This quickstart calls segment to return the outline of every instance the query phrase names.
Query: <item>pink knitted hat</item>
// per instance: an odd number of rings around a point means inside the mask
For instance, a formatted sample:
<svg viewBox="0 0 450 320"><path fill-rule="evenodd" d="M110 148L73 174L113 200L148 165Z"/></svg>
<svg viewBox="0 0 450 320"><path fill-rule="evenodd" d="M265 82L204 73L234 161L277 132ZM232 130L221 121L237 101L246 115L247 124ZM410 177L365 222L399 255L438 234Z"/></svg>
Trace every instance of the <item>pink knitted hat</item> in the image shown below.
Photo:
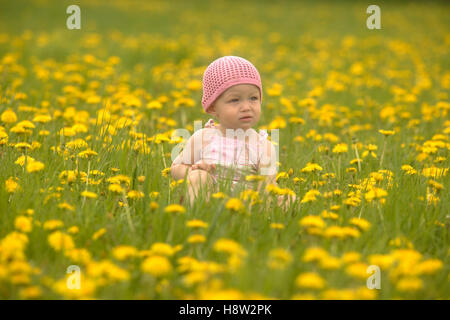
<svg viewBox="0 0 450 320"><path fill-rule="evenodd" d="M203 90L202 105L205 111L206 111L213 102L226 90L230 87L239 84L252 84L257 86L260 91L261 101L262 99L262 85L259 73L252 63L243 58L235 56L224 56L213 61L206 69L203 76Z"/></svg>

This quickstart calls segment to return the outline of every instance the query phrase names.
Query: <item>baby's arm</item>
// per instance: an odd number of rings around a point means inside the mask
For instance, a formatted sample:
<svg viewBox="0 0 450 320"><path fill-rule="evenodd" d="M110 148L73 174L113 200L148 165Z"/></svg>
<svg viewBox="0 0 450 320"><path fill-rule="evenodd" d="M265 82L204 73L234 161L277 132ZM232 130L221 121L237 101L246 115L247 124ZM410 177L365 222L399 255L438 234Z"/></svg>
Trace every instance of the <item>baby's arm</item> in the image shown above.
<svg viewBox="0 0 450 320"><path fill-rule="evenodd" d="M174 180L184 179L191 169L193 164L200 158L200 155L203 135L202 130L198 130L189 138L181 153L180 152L171 165L171 173Z"/></svg>
<svg viewBox="0 0 450 320"><path fill-rule="evenodd" d="M265 180L258 182L257 190L260 191L262 187L271 184L277 185L276 181L277 167L277 161L276 150L274 146L270 141L266 139L265 141L265 145L263 145L263 151L261 157L259 160L258 173L266 177Z"/></svg>

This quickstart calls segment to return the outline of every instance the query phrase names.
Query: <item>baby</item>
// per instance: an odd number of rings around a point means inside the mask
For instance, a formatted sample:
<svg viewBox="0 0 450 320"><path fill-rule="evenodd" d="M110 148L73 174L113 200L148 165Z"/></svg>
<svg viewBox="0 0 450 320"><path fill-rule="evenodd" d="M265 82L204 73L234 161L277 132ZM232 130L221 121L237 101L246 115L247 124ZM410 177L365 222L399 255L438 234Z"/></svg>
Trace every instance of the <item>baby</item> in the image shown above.
<svg viewBox="0 0 450 320"><path fill-rule="evenodd" d="M190 137L181 153L176 157L171 167L172 177L177 180L187 177L190 203L192 205L200 190L206 188L208 200L211 186L217 191L219 179L229 179L232 191L238 186L248 186L245 177L249 175L265 176L265 181L259 181L257 189L259 192L264 183L276 185L277 157L274 145L268 140L266 131L258 133L252 128L258 123L261 113L262 89L261 79L259 73L252 63L240 57L232 56L224 56L212 62L207 68L203 76L203 90L202 105L205 111L217 119L217 125L212 118L206 123L205 128L198 130ZM287 208L287 204L284 197L280 196L277 203ZM295 197L289 197L293 202Z"/></svg>

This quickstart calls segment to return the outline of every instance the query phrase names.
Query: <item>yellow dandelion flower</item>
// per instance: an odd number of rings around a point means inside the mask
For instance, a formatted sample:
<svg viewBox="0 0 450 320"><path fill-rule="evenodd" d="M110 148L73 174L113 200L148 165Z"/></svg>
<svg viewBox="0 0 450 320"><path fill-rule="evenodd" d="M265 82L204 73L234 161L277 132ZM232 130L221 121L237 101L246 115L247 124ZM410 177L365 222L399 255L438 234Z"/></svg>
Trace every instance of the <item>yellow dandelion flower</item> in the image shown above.
<svg viewBox="0 0 450 320"><path fill-rule="evenodd" d="M150 209L153 210L157 210L155 209L159 208L159 204L157 202L153 201L151 201L150 204Z"/></svg>
<svg viewBox="0 0 450 320"><path fill-rule="evenodd" d="M441 260L437 259L429 259L419 263L417 267L419 269L419 273L422 274L433 274L437 271L443 268L443 263Z"/></svg>
<svg viewBox="0 0 450 320"><path fill-rule="evenodd" d="M312 202L317 200L316 196L320 195L320 192L318 190L312 189L306 192L301 201L301 203L303 203Z"/></svg>
<svg viewBox="0 0 450 320"><path fill-rule="evenodd" d="M96 193L92 192L86 190L86 191L81 192L81 196L88 198L93 199L97 198L98 196Z"/></svg>
<svg viewBox="0 0 450 320"><path fill-rule="evenodd" d="M119 185L121 184L110 184L108 188L108 190L114 193L116 193L120 194L125 190Z"/></svg>
<svg viewBox="0 0 450 320"><path fill-rule="evenodd" d="M49 220L45 222L44 222L43 226L44 230L52 230L63 227L64 223L60 220L52 219L53 220Z"/></svg>
<svg viewBox="0 0 450 320"><path fill-rule="evenodd" d="M346 264L350 264L355 262L359 262L361 259L361 254L357 252L345 252L341 257L341 261Z"/></svg>
<svg viewBox="0 0 450 320"><path fill-rule="evenodd" d="M355 293L353 290L349 289L327 289L329 290L324 290L321 295L321 299L328 300L351 300L355 299Z"/></svg>
<svg viewBox="0 0 450 320"><path fill-rule="evenodd" d="M201 220L189 220L188 222L187 220L186 226L190 228L207 228L209 224Z"/></svg>
<svg viewBox="0 0 450 320"><path fill-rule="evenodd" d="M335 257L330 256L326 256L319 261L319 267L326 270L334 270L340 268L341 264L341 260Z"/></svg>
<svg viewBox="0 0 450 320"><path fill-rule="evenodd" d="M149 196L152 198L157 198L158 197L160 193L155 191L151 192L150 192Z"/></svg>
<svg viewBox="0 0 450 320"><path fill-rule="evenodd" d="M291 253L288 251L282 248L277 248L269 251L269 257L268 264L269 268L276 270L281 270L285 268L288 264L292 262L293 258Z"/></svg>
<svg viewBox="0 0 450 320"><path fill-rule="evenodd" d="M42 123L46 123L52 120L51 116L49 115L38 115L34 117L32 121L35 122Z"/></svg>
<svg viewBox="0 0 450 320"><path fill-rule="evenodd" d="M387 191L386 191L383 189L375 187L371 187L369 191L363 195L368 202L370 202L377 199L382 199L382 198L387 196L388 195Z"/></svg>
<svg viewBox="0 0 450 320"><path fill-rule="evenodd" d="M48 130L40 130L39 133L40 136L46 136L50 135L50 131Z"/></svg>
<svg viewBox="0 0 450 320"><path fill-rule="evenodd" d="M325 223L321 217L312 215L310 215L302 218L299 222L300 226L305 227L310 227L323 228L325 227Z"/></svg>
<svg viewBox="0 0 450 320"><path fill-rule="evenodd" d="M93 234L92 239L93 240L95 241L96 240L105 234L108 231L104 228L101 228Z"/></svg>
<svg viewBox="0 0 450 320"><path fill-rule="evenodd" d="M209 276L207 273L200 271L192 271L194 272L190 272L185 275L182 280L185 285L190 286L194 285L198 283L202 283L206 281L207 280Z"/></svg>
<svg viewBox="0 0 450 320"><path fill-rule="evenodd" d="M127 185L130 185L131 181L130 177L129 177L125 175L117 175L107 179L107 183L108 182L112 184L116 184L121 185L119 184L123 183Z"/></svg>
<svg viewBox="0 0 450 320"><path fill-rule="evenodd" d="M113 247L112 254L117 260L118 260L122 261L128 259L128 258L137 256L138 252L138 250L134 247L125 245L121 245L114 248Z"/></svg>
<svg viewBox="0 0 450 320"><path fill-rule="evenodd" d="M346 267L345 272L349 275L355 277L355 278L366 279L368 278L368 274L367 271L368 265L364 263L360 262L357 262L350 264Z"/></svg>
<svg viewBox="0 0 450 320"><path fill-rule="evenodd" d="M247 175L245 178L245 180L250 182L257 181L263 181L267 178L265 176L259 175Z"/></svg>
<svg viewBox="0 0 450 320"><path fill-rule="evenodd" d="M71 237L68 235L59 231L54 232L48 236L48 241L50 245L55 251L68 250L73 249L75 246L73 241Z"/></svg>
<svg viewBox="0 0 450 320"><path fill-rule="evenodd" d="M406 277L401 279L396 283L396 286L397 290L404 292L413 291L417 291L423 288L423 282L420 278L416 277Z"/></svg>
<svg viewBox="0 0 450 320"><path fill-rule="evenodd" d="M308 162L306 166L302 170L301 168L301 172L310 172L321 171L324 169L319 165L314 163L310 163Z"/></svg>
<svg viewBox="0 0 450 320"><path fill-rule="evenodd" d="M162 103L160 101L154 100L155 101L150 101L146 106L147 109L161 109L162 107Z"/></svg>
<svg viewBox="0 0 450 320"><path fill-rule="evenodd" d="M294 177L293 180L294 183L296 184L300 182L305 182L306 180L307 179L296 177Z"/></svg>
<svg viewBox="0 0 450 320"><path fill-rule="evenodd" d="M412 166L408 165L402 165L401 168L406 174L411 175L416 174L417 172Z"/></svg>
<svg viewBox="0 0 450 320"><path fill-rule="evenodd" d="M27 163L29 163L35 161L35 159L29 156L27 156L23 155L18 158L17 159L14 163L20 165L20 166L24 166L25 165L25 161L26 159Z"/></svg>
<svg viewBox="0 0 450 320"><path fill-rule="evenodd" d="M171 168L169 167L164 169L161 171L162 176L167 177L169 174L171 170Z"/></svg>
<svg viewBox="0 0 450 320"><path fill-rule="evenodd" d="M281 172L277 174L276 177L276 178L277 183L279 179L285 179L289 178L289 176L287 172Z"/></svg>
<svg viewBox="0 0 450 320"><path fill-rule="evenodd" d="M361 235L360 231L354 228L350 227L343 227L342 230L344 239L346 237L350 237L357 238Z"/></svg>
<svg viewBox="0 0 450 320"><path fill-rule="evenodd" d="M166 257L162 256L152 256L147 258L143 261L141 265L141 269L142 271L150 274L155 277L161 277L171 273L172 269L172 266L170 262Z"/></svg>
<svg viewBox="0 0 450 320"><path fill-rule="evenodd" d="M312 289L323 289L326 283L324 279L319 275L317 273L311 272L307 272L299 275L298 276L295 281L296 285L301 288Z"/></svg>
<svg viewBox="0 0 450 320"><path fill-rule="evenodd" d="M69 274L64 278L52 284L52 290L58 293L64 297L70 299L92 299L92 296L96 289L96 285L95 281L85 277L83 273L81 273L80 280L81 285L79 289L73 290L75 289L70 289L67 285L69 278Z"/></svg>
<svg viewBox="0 0 450 320"><path fill-rule="evenodd" d="M283 87L282 85L278 83L274 83L272 86L272 87L267 88L266 91L269 96L280 96L283 89Z"/></svg>
<svg viewBox="0 0 450 320"><path fill-rule="evenodd" d="M241 211L244 209L244 205L240 199L236 198L230 198L227 202L225 207L229 210L234 211Z"/></svg>
<svg viewBox="0 0 450 320"><path fill-rule="evenodd" d="M328 252L324 249L319 247L309 247L311 248L307 248L302 258L303 263L304 262L316 262L328 257L329 256Z"/></svg>
<svg viewBox="0 0 450 320"><path fill-rule="evenodd" d="M200 292L198 299L201 300L241 300L243 299L243 295L239 290L233 289L213 289L209 290L205 290Z"/></svg>
<svg viewBox="0 0 450 320"><path fill-rule="evenodd" d="M79 249L75 248L74 249L66 250L63 254L74 262L78 263L87 264L89 263L93 260L89 251L83 248Z"/></svg>
<svg viewBox="0 0 450 320"><path fill-rule="evenodd" d="M388 136L395 134L395 131L393 130L384 130L380 129L379 132L385 136L387 137Z"/></svg>
<svg viewBox="0 0 450 320"><path fill-rule="evenodd" d="M0 116L0 120L4 123L13 123L17 121L17 116L15 112L11 109L6 109L8 110L3 111L2 115Z"/></svg>
<svg viewBox="0 0 450 320"><path fill-rule="evenodd" d="M32 218L24 216L19 216L15 218L14 225L16 229L22 232L26 233L31 231L32 229Z"/></svg>
<svg viewBox="0 0 450 320"><path fill-rule="evenodd" d="M24 288L19 291L19 294L22 299L35 299L41 297L42 293L42 290L37 286L29 286L25 288Z"/></svg>
<svg viewBox="0 0 450 320"><path fill-rule="evenodd" d="M438 177L442 176L446 176L447 172L448 172L448 168L442 168L434 167L435 166L431 167L425 168L422 170L422 175L426 177L438 178Z"/></svg>
<svg viewBox="0 0 450 320"><path fill-rule="evenodd" d="M43 170L45 166L44 163L37 161L32 161L27 163L27 167L26 168L27 172L31 173L36 172Z"/></svg>
<svg viewBox="0 0 450 320"><path fill-rule="evenodd" d="M168 206L164 209L164 212L169 213L178 213L182 214L186 212L186 210L182 205L176 204L172 204Z"/></svg>
<svg viewBox="0 0 450 320"><path fill-rule="evenodd" d="M284 225L280 223L271 223L270 226L270 228L274 229L278 229L280 230L284 229Z"/></svg>
<svg viewBox="0 0 450 320"><path fill-rule="evenodd" d="M73 226L69 228L68 227L67 232L68 232L72 234L77 234L79 232L79 228L77 226Z"/></svg>
<svg viewBox="0 0 450 320"><path fill-rule="evenodd" d="M5 145L8 141L9 136L8 135L7 133L0 129L0 145Z"/></svg>
<svg viewBox="0 0 450 320"><path fill-rule="evenodd" d="M199 80L192 80L187 83L187 87L189 90L196 91L200 90L202 87L202 82Z"/></svg>
<svg viewBox="0 0 450 320"><path fill-rule="evenodd" d="M240 244L233 240L224 238L220 238L222 239L219 239L215 242L213 247L215 251L221 252L225 252L229 254L233 254L241 256L245 256L246 255L246 251L242 248Z"/></svg>
<svg viewBox="0 0 450 320"><path fill-rule="evenodd" d="M196 234L189 236L188 240L187 238L188 243L196 244L197 243L204 243L206 241L206 237L203 235L199 234Z"/></svg>
<svg viewBox="0 0 450 320"><path fill-rule="evenodd" d="M9 123L13 123L17 121L17 116L13 110L12 109L8 109L2 113L0 117L0 120L4 123L8 124Z"/></svg>
<svg viewBox="0 0 450 320"><path fill-rule="evenodd" d="M17 182L18 179L16 178L15 180L12 176L5 181L5 188L8 193L14 193L19 188L19 184Z"/></svg>
<svg viewBox="0 0 450 320"><path fill-rule="evenodd" d="M157 242L153 244L152 245L150 251L152 254L156 255L167 256L171 256L175 254L178 250L180 248L176 247L173 247L170 245L166 243Z"/></svg>
<svg viewBox="0 0 450 320"><path fill-rule="evenodd" d="M337 144L333 149L332 152L334 153L338 153L338 154L342 153L346 153L348 151L348 147L347 144L343 143L341 143Z"/></svg>
<svg viewBox="0 0 450 320"><path fill-rule="evenodd" d="M60 136L71 137L76 135L76 131L71 127L66 127L62 128L59 132L59 134Z"/></svg>
<svg viewBox="0 0 450 320"><path fill-rule="evenodd" d="M391 255L383 254L373 254L368 256L368 262L372 265L376 265L378 266L383 270L389 269L393 264L395 262L395 258Z"/></svg>
<svg viewBox="0 0 450 320"><path fill-rule="evenodd" d="M83 158L87 158L85 159L96 156L98 155L98 153L90 149L88 149L78 153L78 157Z"/></svg>
<svg viewBox="0 0 450 320"><path fill-rule="evenodd" d="M430 185L436 189L436 190L440 190L444 189L444 185L433 180L429 180L428 183Z"/></svg>
<svg viewBox="0 0 450 320"><path fill-rule="evenodd" d="M324 232L324 236L327 238L334 238L343 239L345 236L344 230L342 227L336 226L329 226Z"/></svg>
<svg viewBox="0 0 450 320"><path fill-rule="evenodd" d="M330 219L335 220L339 217L338 214L325 210L323 210L321 214L322 217L326 219Z"/></svg>
<svg viewBox="0 0 450 320"><path fill-rule="evenodd" d="M61 202L63 203L58 204L58 208L63 209L70 211L74 211L75 209L75 207L71 205L66 202Z"/></svg>
<svg viewBox="0 0 450 320"><path fill-rule="evenodd" d="M127 193L127 197L131 199L140 199L144 197L144 193L140 191L135 190L131 190Z"/></svg>
<svg viewBox="0 0 450 320"><path fill-rule="evenodd" d="M355 217L350 219L349 223L356 226L360 228L361 230L366 231L369 229L370 229L371 223L366 220L361 218L357 218Z"/></svg>

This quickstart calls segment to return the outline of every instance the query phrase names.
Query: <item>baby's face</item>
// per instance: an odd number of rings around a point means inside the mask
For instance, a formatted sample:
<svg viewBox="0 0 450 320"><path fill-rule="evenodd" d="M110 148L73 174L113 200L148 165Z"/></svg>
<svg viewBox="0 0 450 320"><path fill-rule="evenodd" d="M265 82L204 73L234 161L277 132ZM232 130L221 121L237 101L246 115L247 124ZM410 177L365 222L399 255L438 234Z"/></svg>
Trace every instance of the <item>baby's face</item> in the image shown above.
<svg viewBox="0 0 450 320"><path fill-rule="evenodd" d="M259 121L261 110L261 99L259 90L257 86L250 84L240 84L231 87L224 91L208 110L209 113L217 117L221 125L222 126L228 129L236 129L240 128L246 130L256 125Z"/></svg>

